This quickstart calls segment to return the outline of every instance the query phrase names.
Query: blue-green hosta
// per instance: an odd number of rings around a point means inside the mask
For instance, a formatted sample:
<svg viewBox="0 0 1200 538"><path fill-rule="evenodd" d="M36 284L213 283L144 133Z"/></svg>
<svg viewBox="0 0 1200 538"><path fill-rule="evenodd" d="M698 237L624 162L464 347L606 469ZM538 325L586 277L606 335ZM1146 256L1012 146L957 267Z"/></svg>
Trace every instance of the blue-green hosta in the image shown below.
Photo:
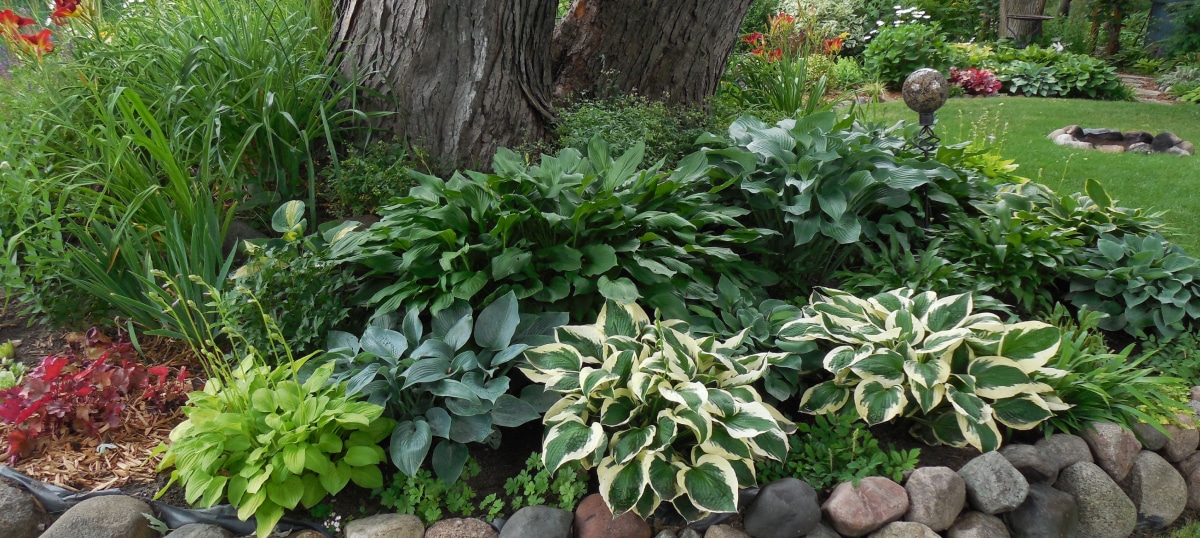
<svg viewBox="0 0 1200 538"><path fill-rule="evenodd" d="M763 376L772 359L771 354L736 355L744 332L724 342L712 337L693 339L679 321L652 322L639 306L607 302L594 325L561 327L556 330L556 342L526 351L528 366L521 369L534 381L564 395L545 415L546 432L543 443L543 462L552 471L567 462L578 461L585 468L597 467L601 494L615 515L631 510L646 518L663 502L670 502L689 521L698 520L710 512L736 512L737 487L755 485L754 458L767 458L782 461L788 450L787 435L796 427L771 406L764 403L751 384Z"/></svg>
<svg viewBox="0 0 1200 538"><path fill-rule="evenodd" d="M938 298L934 292L917 293L906 287L863 299L839 290L821 289L814 293L802 317L782 327L781 340L825 342L824 368L835 376L808 389L802 397L800 411L817 414L839 411L853 399L853 412L872 425L903 417L917 417L918 425L913 431L927 441L960 446L968 444L984 451L997 449L1002 442L997 422L1015 429L1028 430L1052 416L1052 412L1068 408L1039 377L1059 377L1064 373L1044 366L1058 351L1061 337L1059 329L1041 322L1004 323L992 313L974 313L970 293Z"/></svg>

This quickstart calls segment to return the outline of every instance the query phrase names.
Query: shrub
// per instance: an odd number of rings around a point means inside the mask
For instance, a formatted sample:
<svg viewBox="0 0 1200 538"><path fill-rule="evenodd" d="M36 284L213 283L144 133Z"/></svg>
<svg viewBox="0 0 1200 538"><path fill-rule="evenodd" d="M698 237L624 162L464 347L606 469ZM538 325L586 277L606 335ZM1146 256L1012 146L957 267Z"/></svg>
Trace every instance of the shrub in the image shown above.
<svg viewBox="0 0 1200 538"><path fill-rule="evenodd" d="M847 89L856 87L867 81L867 76L855 58L847 57L839 57L830 71L830 78L834 81L833 86L838 89Z"/></svg>
<svg viewBox="0 0 1200 538"><path fill-rule="evenodd" d="M771 354L735 355L738 338L722 342L711 337L697 340L687 334L685 325L676 321L652 322L640 308L608 301L594 325L561 327L556 330L556 342L526 352L529 365L521 369L534 381L564 396L546 412L542 459L545 467L553 472L566 462L578 461L585 469L596 468L602 496L614 514L632 511L646 518L663 502L670 502L687 521L696 521L710 512L736 512L738 488L755 485L754 458L784 459L788 449L787 436L795 427L761 399L750 384L761 377L770 364Z"/></svg>
<svg viewBox="0 0 1200 538"><path fill-rule="evenodd" d="M1036 380L1038 376L1052 374L1042 368L1058 351L1060 334L1057 328L1041 322L1002 323L993 313L972 314L973 302L969 293L938 298L933 292L918 293L904 287L863 300L838 290L821 289L813 294L803 316L782 328L782 339L823 343L823 366L834 378L810 387L801 398L800 412L821 414L838 412L853 398L854 407L847 410L873 425L900 417L917 416L915 432L926 442L961 446L970 445L984 452L998 448L1002 441L997 422L1014 429L1029 430L1050 417L1053 411L1067 408L1049 386Z"/></svg>
<svg viewBox="0 0 1200 538"><path fill-rule="evenodd" d="M102 437L102 430L120 425L120 415L130 403L139 399L148 400L164 411L170 411L182 404L186 394L192 387L184 367L171 379L166 366L147 367L137 361L137 355L127 337L111 339L92 328L83 339L66 352L42 358L37 366L24 374L21 384L0 391L0 420L13 427L8 434L7 462L11 465L34 450L42 436L57 436L70 432L82 433L97 438Z"/></svg>
<svg viewBox="0 0 1200 538"><path fill-rule="evenodd" d="M331 166L321 172L322 197L328 202L332 212L341 217L372 214L395 198L401 197L417 183L410 177L408 166L412 158L402 144L379 141L362 149L351 146L346 157L340 160L336 169Z"/></svg>
<svg viewBox="0 0 1200 538"><path fill-rule="evenodd" d="M1006 83L1007 89L1010 93L1023 95L1029 97L1055 97L1064 94L1064 89L1057 79L1057 71L1055 67L1017 60L1001 66L997 78Z"/></svg>
<svg viewBox="0 0 1200 538"><path fill-rule="evenodd" d="M613 153L625 153L640 142L645 143L647 160L652 163L661 159L668 168L675 167L682 157L693 150L695 141L705 130L709 118L702 110L668 105L660 101L651 101L642 96L629 95L602 99L575 101L558 111L558 121L555 130L560 148L573 148L585 153L592 138L596 136L603 137Z"/></svg>
<svg viewBox="0 0 1200 538"><path fill-rule="evenodd" d="M586 159L575 149L564 149L555 157L543 156L539 164L529 165L508 149L497 152L493 174L456 174L448 180L418 174L419 187L382 212L382 220L367 231L346 233L340 259L364 264L376 280L363 294L380 315L391 312L402 304L435 314L459 299L483 306L511 291L541 308L570 312L574 319L582 319L598 309L597 297L631 301L643 298L651 305L684 315L684 301L711 300L714 283L722 274L740 285L768 285L777 278L740 257L732 248L753 243L770 231L744 228L733 219L746 211L720 205L716 194L711 193L704 155L688 156L672 173L659 172L657 166L638 171L644 149L640 143L617 160L610 158L608 145L596 137L590 145Z"/></svg>
<svg viewBox="0 0 1200 538"><path fill-rule="evenodd" d="M805 481L819 491L827 491L841 482L855 482L869 476L884 476L901 483L904 473L916 468L920 449L896 450L890 445L885 450L863 424L850 415L816 415L812 424L797 423L797 437L792 442L786 460L782 462L767 461L759 462L758 474L763 484L787 477L794 477Z"/></svg>
<svg viewBox="0 0 1200 538"><path fill-rule="evenodd" d="M972 67L965 70L959 70L952 67L949 82L954 85L960 87L967 95L980 95L987 96L996 95L1001 87L1001 83L991 71L985 69L981 70Z"/></svg>
<svg viewBox="0 0 1200 538"><path fill-rule="evenodd" d="M854 251L845 247L860 241L906 235L916 228L913 217L924 212L924 202L918 190L924 191L931 200L956 207L956 199L943 191L959 180L959 176L939 163L920 160L910 153L900 128L884 129L867 126L833 112L823 112L795 120L784 120L772 127L750 116L740 118L730 126L728 139L711 136L703 140L711 148L704 150L715 169L712 180L723 189L728 203L745 207L754 225L781 232L771 238L763 260L799 288L824 279L837 270Z"/></svg>
<svg viewBox="0 0 1200 538"><path fill-rule="evenodd" d="M1071 290L1067 297L1073 305L1108 314L1108 318L1098 321L1099 328L1112 331L1123 330L1136 337L1151 333L1161 337L1171 338L1188 329L1200 316L1200 261L1186 255L1181 248L1168 242L1158 233L1142 236L1127 234L1120 236L1101 234L1094 248L1085 250L1085 261L1071 270Z"/></svg>
<svg viewBox="0 0 1200 538"><path fill-rule="evenodd" d="M1173 338L1168 339L1150 335L1140 342L1140 350L1145 357L1145 367L1165 376L1180 378L1186 386L1194 386L1200 383L1200 338L1195 331L1186 331Z"/></svg>
<svg viewBox="0 0 1200 538"><path fill-rule="evenodd" d="M863 53L864 68L874 76L886 82L892 87L897 87L914 71L921 68L931 68L941 71L946 71L950 52L945 40L936 25L914 24L904 24L897 26L884 28L867 46Z"/></svg>
<svg viewBox="0 0 1200 538"><path fill-rule="evenodd" d="M1172 5L1171 18L1175 31L1166 43L1167 51L1172 55L1192 54L1200 52L1200 5L1194 2L1185 2Z"/></svg>
<svg viewBox="0 0 1200 538"><path fill-rule="evenodd" d="M432 465L438 478L450 485L457 480L468 455L467 443L500 442L499 427L514 427L539 417L539 410L527 400L507 394L510 386L509 370L520 362L521 354L531 345L547 340L550 329L566 322L566 314L520 315L515 294L510 291L474 316L469 306L461 301L432 316L431 332L426 333L419 310L409 310L402 320L385 315L365 330L361 338L338 330L329 334L328 352L312 362L315 367L331 366L330 384L348 383L346 393L384 407L387 416L399 422L391 432L390 451L393 463L404 475L415 476L433 447Z"/></svg>

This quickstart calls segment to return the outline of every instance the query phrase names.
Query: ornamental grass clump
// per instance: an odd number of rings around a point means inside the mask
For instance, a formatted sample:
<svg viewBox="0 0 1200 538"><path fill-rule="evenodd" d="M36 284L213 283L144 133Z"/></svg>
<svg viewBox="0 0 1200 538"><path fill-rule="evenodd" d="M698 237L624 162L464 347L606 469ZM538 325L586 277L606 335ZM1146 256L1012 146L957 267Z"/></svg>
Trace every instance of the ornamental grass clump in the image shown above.
<svg viewBox="0 0 1200 538"><path fill-rule="evenodd" d="M647 518L662 502L668 502L689 521L696 521L711 512L736 512L739 488L756 484L754 460L767 458L782 462L787 456L790 434L796 427L759 396L752 384L763 376L777 354L764 353L742 356L735 353L746 331L722 342L711 336L698 340L689 335L684 324L677 321L652 321L639 306L608 301L593 325L558 327L555 342L526 351L528 365L521 368L532 380L564 396L546 412L542 459L551 472L568 462L578 461L584 469L596 468L602 497L615 515L630 511Z"/></svg>
<svg viewBox="0 0 1200 538"><path fill-rule="evenodd" d="M1041 378L1057 378L1067 373L1044 367L1058 352L1061 336L1059 329L1042 322L1005 323L992 313L973 313L973 300L969 293L939 298L935 293L902 288L862 299L840 290L819 288L812 296L803 316L782 328L782 341L818 341L825 352L822 365L834 377L809 388L801 398L800 411L812 414L852 412L871 425L911 416L916 422L913 433L930 444L971 445L983 452L998 449L1002 441L998 423L1019 430L1032 430L1055 412L1069 408Z"/></svg>

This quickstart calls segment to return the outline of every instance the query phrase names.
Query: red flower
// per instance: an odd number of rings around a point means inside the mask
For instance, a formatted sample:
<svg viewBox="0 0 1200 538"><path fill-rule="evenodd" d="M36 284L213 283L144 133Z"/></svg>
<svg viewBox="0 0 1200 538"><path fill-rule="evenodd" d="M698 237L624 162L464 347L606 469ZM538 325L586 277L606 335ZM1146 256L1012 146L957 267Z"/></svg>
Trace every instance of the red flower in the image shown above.
<svg viewBox="0 0 1200 538"><path fill-rule="evenodd" d="M824 40L824 49L827 54L835 55L842 49L844 40L841 36Z"/></svg>
<svg viewBox="0 0 1200 538"><path fill-rule="evenodd" d="M7 36L14 39L18 33L18 29L35 23L34 19L25 18L20 16L11 10L0 11L0 35Z"/></svg>
<svg viewBox="0 0 1200 538"><path fill-rule="evenodd" d="M55 9L51 16L51 18L55 24L60 25L66 24L68 18L74 18L82 15L82 10L79 9L80 5L80 0L55 0L54 5Z"/></svg>
<svg viewBox="0 0 1200 538"><path fill-rule="evenodd" d="M774 16L770 22L771 26L775 26L781 24L790 24L795 22L795 18L789 14L781 12Z"/></svg>
<svg viewBox="0 0 1200 538"><path fill-rule="evenodd" d="M768 61L774 61L782 59L782 51L780 48L776 48L769 53L768 57Z"/></svg>
<svg viewBox="0 0 1200 538"><path fill-rule="evenodd" d="M750 34L747 34L741 38L742 42L749 44L756 44L762 41L764 38L763 34L758 32L754 32Z"/></svg>
<svg viewBox="0 0 1200 538"><path fill-rule="evenodd" d="M32 52L38 56L50 53L54 51L54 45L52 41L52 35L50 29L44 29L36 34L31 35L27 34L20 34L20 38L24 41L24 45Z"/></svg>

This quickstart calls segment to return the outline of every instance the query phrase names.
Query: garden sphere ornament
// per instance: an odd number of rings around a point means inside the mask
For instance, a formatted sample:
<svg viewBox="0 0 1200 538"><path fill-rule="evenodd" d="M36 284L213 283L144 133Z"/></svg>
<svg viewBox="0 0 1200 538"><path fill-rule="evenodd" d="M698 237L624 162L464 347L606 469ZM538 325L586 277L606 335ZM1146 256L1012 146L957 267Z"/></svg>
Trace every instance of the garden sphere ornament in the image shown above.
<svg viewBox="0 0 1200 538"><path fill-rule="evenodd" d="M902 87L903 98L908 107L919 114L919 124L921 128L916 139L916 145L927 160L936 151L940 140L932 130L935 123L935 112L948 101L949 93L947 80L937 69L923 68L915 71L906 78Z"/></svg>

